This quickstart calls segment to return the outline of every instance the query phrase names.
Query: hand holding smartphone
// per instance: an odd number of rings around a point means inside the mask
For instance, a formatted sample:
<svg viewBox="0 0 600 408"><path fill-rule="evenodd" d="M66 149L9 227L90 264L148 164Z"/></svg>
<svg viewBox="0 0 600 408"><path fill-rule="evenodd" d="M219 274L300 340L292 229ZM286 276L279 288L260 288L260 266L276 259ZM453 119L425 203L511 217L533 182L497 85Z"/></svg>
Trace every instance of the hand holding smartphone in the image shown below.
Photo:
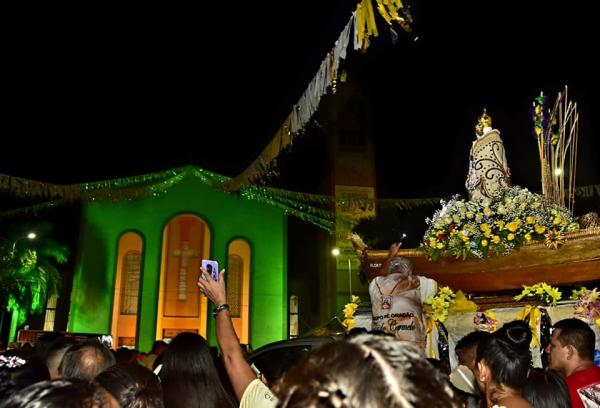
<svg viewBox="0 0 600 408"><path fill-rule="evenodd" d="M219 269L218 262L213 260L207 260L203 259L201 262L201 266L208 272L215 281L219 281Z"/></svg>

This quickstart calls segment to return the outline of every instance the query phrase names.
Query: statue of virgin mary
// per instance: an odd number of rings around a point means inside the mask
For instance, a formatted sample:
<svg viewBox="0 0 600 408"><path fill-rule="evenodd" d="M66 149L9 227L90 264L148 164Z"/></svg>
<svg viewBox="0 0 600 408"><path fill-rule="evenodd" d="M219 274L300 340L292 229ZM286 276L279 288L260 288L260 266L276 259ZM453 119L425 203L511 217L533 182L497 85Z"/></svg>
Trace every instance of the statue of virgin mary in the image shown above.
<svg viewBox="0 0 600 408"><path fill-rule="evenodd" d="M498 130L492 128L492 120L484 108L484 113L479 117L478 122L475 128L477 138L473 143L470 153L470 159L469 170L466 182L466 187L469 193L470 200L475 202L501 194L507 188L511 186L510 179L510 170L507 163L504 146Z"/></svg>

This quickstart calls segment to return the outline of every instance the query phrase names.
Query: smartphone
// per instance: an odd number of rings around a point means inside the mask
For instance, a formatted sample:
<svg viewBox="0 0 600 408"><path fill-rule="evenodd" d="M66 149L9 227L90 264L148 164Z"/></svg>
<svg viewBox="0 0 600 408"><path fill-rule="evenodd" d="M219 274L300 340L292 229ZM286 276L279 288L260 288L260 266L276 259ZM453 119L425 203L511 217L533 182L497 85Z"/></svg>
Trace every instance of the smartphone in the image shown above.
<svg viewBox="0 0 600 408"><path fill-rule="evenodd" d="M213 260L204 260L204 258L201 262L201 266L209 273L214 280L218 281L219 279L219 271L218 262Z"/></svg>

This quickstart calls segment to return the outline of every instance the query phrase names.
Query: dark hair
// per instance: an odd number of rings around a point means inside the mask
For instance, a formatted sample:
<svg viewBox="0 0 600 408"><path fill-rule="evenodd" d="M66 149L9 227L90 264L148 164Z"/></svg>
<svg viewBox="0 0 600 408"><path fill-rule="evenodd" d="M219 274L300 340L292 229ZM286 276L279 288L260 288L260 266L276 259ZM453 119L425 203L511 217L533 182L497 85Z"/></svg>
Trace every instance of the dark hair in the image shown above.
<svg viewBox="0 0 600 408"><path fill-rule="evenodd" d="M594 360L595 334L588 324L576 318L570 318L568 319L561 320L553 325L555 330L560 329L558 336L559 341L563 347L570 345L576 349L581 359L586 360Z"/></svg>
<svg viewBox="0 0 600 408"><path fill-rule="evenodd" d="M392 337L362 334L345 341L335 341L324 345L307 354L298 365L286 372L274 389L281 407L380 407L405 408L433 406L443 408L447 407L452 408L461 406L454 393L442 374L428 363L412 344L398 340Z"/></svg>
<svg viewBox="0 0 600 408"><path fill-rule="evenodd" d="M152 371L136 363L129 363L127 364L118 364L109 368L101 373L95 378L95 382L104 388L118 400L121 407L126 408L163 408L162 391L160 380Z"/></svg>
<svg viewBox="0 0 600 408"><path fill-rule="evenodd" d="M49 372L45 364L39 357L29 355L20 351L10 350L2 354L3 358L11 359L15 362L19 362L15 365L9 364L7 359L5 363L0 363L0 402L20 390L30 385L40 381L49 380L50 376Z"/></svg>
<svg viewBox="0 0 600 408"><path fill-rule="evenodd" d="M483 360L490 369L494 382L499 385L505 385L520 390L526 382L531 360L530 344L532 336L529 326L523 321L514 321L506 324L499 330L487 338L478 346L477 355L477 362Z"/></svg>
<svg viewBox="0 0 600 408"><path fill-rule="evenodd" d="M69 348L78 343L75 339L62 336L58 338L52 343L47 351L45 361L51 376L58 373L60 364L66 352Z"/></svg>
<svg viewBox="0 0 600 408"><path fill-rule="evenodd" d="M536 408L571 407L571 402L567 386L561 375L553 371L548 371L534 367L530 372L527 382L522 389L522 396L526 399Z"/></svg>
<svg viewBox="0 0 600 408"><path fill-rule="evenodd" d="M163 365L160 375L163 387L164 402L166 407L179 407L196 406L200 400L205 405L211 407L236 407L237 403L224 389L220 381L210 353L208 345L205 339L197 334L186 332L182 332L175 337L164 354Z"/></svg>
<svg viewBox="0 0 600 408"><path fill-rule="evenodd" d="M34 350L35 354L45 361L47 358L50 350L57 341L59 341L65 337L63 333L57 332L47 332L41 335L35 344Z"/></svg>
<svg viewBox="0 0 600 408"><path fill-rule="evenodd" d="M115 355L115 359L117 364L122 363L130 363L134 361L135 357L134 352L130 349L126 347L120 347L116 350Z"/></svg>
<svg viewBox="0 0 600 408"><path fill-rule="evenodd" d="M160 340L156 340L153 344L152 348L151 353L155 354L159 352L161 349L163 350L167 348L168 346L164 341Z"/></svg>
<svg viewBox="0 0 600 408"><path fill-rule="evenodd" d="M67 350L59 367L59 371L62 378L67 379L76 378L89 381L93 380L95 376L109 367L115 364L115 358L112 351L95 339L90 339L74 345Z"/></svg>
<svg viewBox="0 0 600 408"><path fill-rule="evenodd" d="M463 350L467 349L474 346L476 347L491 335L490 333L483 331L472 331L460 339L457 343L455 347L455 352L458 353Z"/></svg>
<svg viewBox="0 0 600 408"><path fill-rule="evenodd" d="M39 407L50 408L82 408L103 407L103 401L100 394L95 386L85 381L75 380L70 381L60 380L44 381L33 384L12 395L9 399L0 404L0 408L35 408Z"/></svg>

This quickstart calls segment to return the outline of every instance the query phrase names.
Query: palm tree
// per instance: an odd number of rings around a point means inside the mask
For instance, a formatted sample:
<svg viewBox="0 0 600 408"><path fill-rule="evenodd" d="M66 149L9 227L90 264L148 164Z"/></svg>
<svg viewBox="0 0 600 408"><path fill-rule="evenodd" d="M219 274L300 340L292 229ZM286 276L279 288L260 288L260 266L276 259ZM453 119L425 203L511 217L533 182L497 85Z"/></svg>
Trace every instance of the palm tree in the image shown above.
<svg viewBox="0 0 600 408"><path fill-rule="evenodd" d="M50 224L45 223L37 226L35 231L44 231L43 237L31 241L25 239L25 234L11 234L9 238L3 238L0 242L0 304L2 316L0 320L0 329L2 326L5 310L18 312L18 324L22 324L29 314L43 312L47 297L59 293L61 284L61 276L57 268L57 264L63 264L67 261L69 252L67 247L45 237L51 230Z"/></svg>

